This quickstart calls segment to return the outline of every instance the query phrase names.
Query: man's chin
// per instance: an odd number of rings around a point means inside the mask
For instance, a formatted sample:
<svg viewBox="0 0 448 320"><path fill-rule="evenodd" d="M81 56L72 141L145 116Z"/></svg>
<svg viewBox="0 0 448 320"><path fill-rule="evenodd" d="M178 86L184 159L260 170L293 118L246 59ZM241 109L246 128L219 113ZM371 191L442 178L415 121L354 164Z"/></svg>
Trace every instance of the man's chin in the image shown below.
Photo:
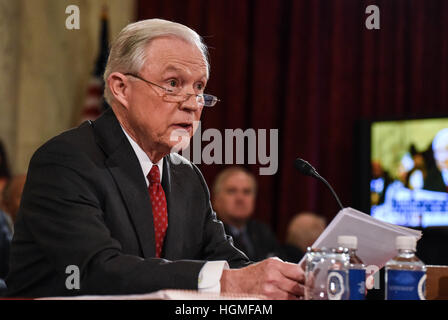
<svg viewBox="0 0 448 320"><path fill-rule="evenodd" d="M185 149L189 146L191 138L191 130L187 130L182 128L176 128L171 132L170 137L170 142L169 140L171 152L178 152Z"/></svg>
<svg viewBox="0 0 448 320"><path fill-rule="evenodd" d="M236 212L232 215L236 218L236 220L240 222L244 222L248 220L249 218L250 220L251 215L246 213L242 213Z"/></svg>

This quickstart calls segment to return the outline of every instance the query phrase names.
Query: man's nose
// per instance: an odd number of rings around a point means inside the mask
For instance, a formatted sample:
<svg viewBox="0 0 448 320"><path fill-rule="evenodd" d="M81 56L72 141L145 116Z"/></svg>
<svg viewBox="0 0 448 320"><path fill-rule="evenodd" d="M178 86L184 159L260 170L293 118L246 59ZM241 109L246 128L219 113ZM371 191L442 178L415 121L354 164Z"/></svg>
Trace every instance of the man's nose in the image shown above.
<svg viewBox="0 0 448 320"><path fill-rule="evenodd" d="M242 193L237 193L236 196L236 200L242 202L245 200L245 196L244 193L240 192Z"/></svg>
<svg viewBox="0 0 448 320"><path fill-rule="evenodd" d="M188 95L184 101L184 102L181 103L181 109L182 109L190 111L196 111L201 107L198 103L196 97L198 96L195 94L188 94Z"/></svg>

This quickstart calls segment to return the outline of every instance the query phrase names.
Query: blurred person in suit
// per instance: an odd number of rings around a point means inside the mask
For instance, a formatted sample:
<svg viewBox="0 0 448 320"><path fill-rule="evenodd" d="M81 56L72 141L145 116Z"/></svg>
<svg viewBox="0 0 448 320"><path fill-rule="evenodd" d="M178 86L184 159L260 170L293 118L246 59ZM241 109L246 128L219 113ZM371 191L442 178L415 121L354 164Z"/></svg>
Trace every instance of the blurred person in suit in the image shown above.
<svg viewBox="0 0 448 320"><path fill-rule="evenodd" d="M8 221L9 217L3 210L2 200L3 190L10 179L11 175L8 164L7 154L3 144L0 140L0 295L3 295L6 291L6 285L4 280L8 272L10 245L12 234L10 228L10 224Z"/></svg>
<svg viewBox="0 0 448 320"><path fill-rule="evenodd" d="M26 175L16 175L12 177L6 185L3 191L3 195L2 204L5 212L8 216L8 222L10 229L12 233L14 232L13 227L16 220L16 217L19 210L22 194L26 179Z"/></svg>
<svg viewBox="0 0 448 320"><path fill-rule="evenodd" d="M8 273L9 269L9 263L10 245L12 237L12 234L9 228L8 222L6 218L6 214L0 210L0 296L3 296L6 292L6 286L5 279Z"/></svg>
<svg viewBox="0 0 448 320"><path fill-rule="evenodd" d="M431 160L435 160L434 161L438 170L438 171L442 177L445 189L448 193L448 127L439 131L434 138L432 142L431 146L433 157Z"/></svg>
<svg viewBox="0 0 448 320"><path fill-rule="evenodd" d="M434 140L434 141L424 152L418 152L414 144L410 145L410 153L414 162L414 166L407 174L405 186L409 188L414 189L421 189L440 192L447 192L447 187L445 184L442 172L444 164L443 158L446 153L443 145L444 143L448 145L448 140L439 137L442 135L439 133ZM437 149L433 147L437 145ZM448 138L447 134L445 138ZM443 130L441 132L443 135ZM447 129L446 133L448 133Z"/></svg>
<svg viewBox="0 0 448 320"><path fill-rule="evenodd" d="M9 168L9 164L6 150L1 140L0 141L0 202L1 200L2 192L6 184L10 178L11 177L11 173Z"/></svg>
<svg viewBox="0 0 448 320"><path fill-rule="evenodd" d="M233 246L211 206L208 188L200 170L192 163L175 152L185 136L188 145L204 107L212 107L219 99L204 92L209 76L209 69L207 48L198 34L184 25L160 19L147 19L130 24L121 31L111 47L104 77L106 83L105 98L110 106L97 120L84 123L51 139L37 150L31 160L15 227L10 256L10 270L6 280L9 297L33 297L95 294L95 295L148 293L164 289L188 289L220 293L261 294L272 299L300 299L304 294L304 272L295 265L272 258L254 264L240 251ZM79 269L78 285L67 286L68 277L77 276L70 271Z"/></svg>
<svg viewBox="0 0 448 320"><path fill-rule="evenodd" d="M244 252L252 261L260 261L268 257L277 255L279 250L279 245L275 236L269 226L253 218L255 210L255 204L257 189L257 183L253 174L244 168L239 166L233 166L221 171L216 178L212 190L212 194L213 206L217 213L218 217L223 223L227 234L233 238L234 244L237 248Z"/></svg>

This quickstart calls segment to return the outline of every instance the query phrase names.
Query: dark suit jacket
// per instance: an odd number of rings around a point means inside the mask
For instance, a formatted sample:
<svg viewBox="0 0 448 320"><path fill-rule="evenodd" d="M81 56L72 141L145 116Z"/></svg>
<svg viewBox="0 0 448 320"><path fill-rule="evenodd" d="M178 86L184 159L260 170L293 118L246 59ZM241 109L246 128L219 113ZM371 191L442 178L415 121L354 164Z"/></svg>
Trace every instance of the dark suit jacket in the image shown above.
<svg viewBox="0 0 448 320"><path fill-rule="evenodd" d="M145 180L138 160L111 108L95 121L85 123L52 139L36 151L31 160L12 242L10 261L10 272L7 278L8 295L26 297L95 294L121 294L150 292L165 288L197 289L198 285L198 275L206 260L227 260L231 267L242 267L248 263L247 257L233 247L231 239L225 235L222 223L218 221L210 205L208 188L200 172L195 165L176 154L165 156L162 183L167 198L168 212L168 227L161 259L155 258L155 246L152 210ZM68 276L65 269L70 265L78 266L81 273L80 290L68 290L65 283Z"/></svg>
<svg viewBox="0 0 448 320"><path fill-rule="evenodd" d="M265 224L254 219L250 219L246 225L246 230L247 234L252 246L253 252L246 250L245 245L240 237L233 233L231 228L226 224L224 224L226 233L232 237L234 241L235 246L242 251L248 256L251 261L260 261L272 256L278 256L280 248L279 244L275 236L269 227Z"/></svg>

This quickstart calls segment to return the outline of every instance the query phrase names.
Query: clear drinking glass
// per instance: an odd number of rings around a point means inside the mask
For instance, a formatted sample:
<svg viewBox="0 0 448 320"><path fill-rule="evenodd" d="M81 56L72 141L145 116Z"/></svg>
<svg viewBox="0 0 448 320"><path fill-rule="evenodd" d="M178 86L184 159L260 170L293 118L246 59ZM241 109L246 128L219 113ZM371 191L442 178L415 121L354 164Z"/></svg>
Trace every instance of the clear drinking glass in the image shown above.
<svg viewBox="0 0 448 320"><path fill-rule="evenodd" d="M309 246L306 256L305 281L305 300L346 300L349 296L348 272L349 268L349 255L347 249L339 248L310 248Z"/></svg>

